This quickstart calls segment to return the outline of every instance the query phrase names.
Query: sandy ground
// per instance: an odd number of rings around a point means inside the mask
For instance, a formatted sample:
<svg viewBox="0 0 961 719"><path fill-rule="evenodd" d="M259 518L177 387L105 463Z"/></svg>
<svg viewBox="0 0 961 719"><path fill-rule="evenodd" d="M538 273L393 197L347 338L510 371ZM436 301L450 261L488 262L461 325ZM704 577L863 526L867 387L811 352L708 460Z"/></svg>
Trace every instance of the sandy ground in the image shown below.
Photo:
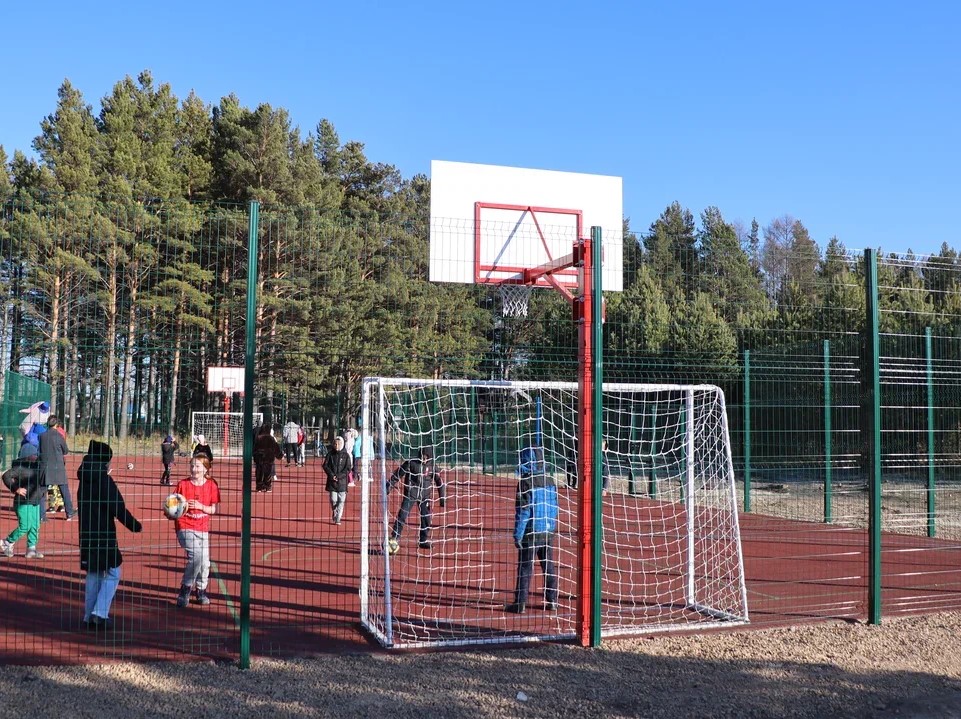
<svg viewBox="0 0 961 719"><path fill-rule="evenodd" d="M63 667L0 667L0 717L49 716L94 717L391 717L745 717L863 717L927 719L961 718L961 612L889 620L880 626L837 624L705 635L679 635L608 642L596 651L561 644L438 653L329 655L298 659L257 659L248 671L227 663L122 664Z"/></svg>

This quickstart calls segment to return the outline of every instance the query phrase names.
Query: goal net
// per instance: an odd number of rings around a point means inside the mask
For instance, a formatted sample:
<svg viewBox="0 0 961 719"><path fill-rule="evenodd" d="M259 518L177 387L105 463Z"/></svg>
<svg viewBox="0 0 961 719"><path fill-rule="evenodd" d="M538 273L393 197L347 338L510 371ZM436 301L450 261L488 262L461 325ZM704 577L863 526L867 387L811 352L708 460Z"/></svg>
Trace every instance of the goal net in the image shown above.
<svg viewBox="0 0 961 719"><path fill-rule="evenodd" d="M215 458L239 458L243 457L244 439L244 416L242 412L191 412L191 436L194 443L199 435L203 435L210 446ZM258 412L252 414L253 428L263 423L263 414Z"/></svg>
<svg viewBox="0 0 961 719"><path fill-rule="evenodd" d="M362 459L361 621L385 647L414 647L570 638L576 636L577 560L581 532L578 523L577 428L577 383L499 382L370 378L364 381L363 428L376 450ZM732 460L723 393L715 386L604 384L602 399L603 437L605 441L600 618L602 636L744 623L748 617ZM514 542L519 463L531 447L544 456L547 482L557 486L558 526L549 543L553 568L536 555L524 613L504 611L515 600L519 552ZM446 507L440 507L438 491L430 481L432 499L425 543L418 502L413 502L405 523L396 521L404 495L403 479L391 489L391 478L405 460L418 456L423 446L432 448L436 470L446 487ZM555 608L544 575L553 569L557 591Z"/></svg>

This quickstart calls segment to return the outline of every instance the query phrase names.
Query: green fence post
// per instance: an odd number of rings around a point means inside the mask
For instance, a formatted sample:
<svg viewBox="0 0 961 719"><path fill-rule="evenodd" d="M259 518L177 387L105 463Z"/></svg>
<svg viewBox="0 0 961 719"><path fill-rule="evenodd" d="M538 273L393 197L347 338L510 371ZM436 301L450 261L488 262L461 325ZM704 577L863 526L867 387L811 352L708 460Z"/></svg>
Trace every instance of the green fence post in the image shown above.
<svg viewBox="0 0 961 719"><path fill-rule="evenodd" d="M863 375L861 381L862 404L865 428L862 440L863 461L869 490L869 556L868 623L880 625L881 619L881 426L880 409L881 405L878 288L878 267L876 251L868 248L864 253L865 270L866 323L864 329L863 346L864 350Z"/></svg>
<svg viewBox="0 0 961 719"><path fill-rule="evenodd" d="M470 427L481 427L481 438L483 438L483 429L477 413L476 387L471 387L470 400L469 408L468 410ZM476 459L476 446L473 433L468 433L468 454L471 475L475 471Z"/></svg>
<svg viewBox="0 0 961 719"><path fill-rule="evenodd" d="M832 398L830 368L830 340L823 340L824 381L824 426L825 460L824 499L824 523L832 523Z"/></svg>
<svg viewBox="0 0 961 719"><path fill-rule="evenodd" d="M498 414L495 410L492 414L492 474L496 476L498 465Z"/></svg>
<svg viewBox="0 0 961 719"><path fill-rule="evenodd" d="M648 496L652 499L656 498L657 492L657 471L655 462L657 437L657 413L655 404L651 409L650 420L651 424L650 443L650 463L648 467Z"/></svg>
<svg viewBox="0 0 961 719"><path fill-rule="evenodd" d="M251 567L252 461L253 439L251 431L244 431L244 444L242 472L242 509L240 627L240 668L248 669L250 665L250 613ZM259 243L259 203L253 200L249 204L248 231L248 252L245 363L245 375L243 409L245 430L252 427L255 373L257 286Z"/></svg>
<svg viewBox="0 0 961 719"><path fill-rule="evenodd" d="M744 496L743 503L745 512L751 512L751 389L750 366L750 350L744 350L744 417L743 421L744 437L743 443L744 461Z"/></svg>
<svg viewBox="0 0 961 719"><path fill-rule="evenodd" d="M691 460L687 452L681 454L680 470L681 474L680 483L680 501L683 505L687 500L687 483L686 479L688 470L688 464ZM679 433L681 437L687 437L689 420L687 402L681 410L680 427Z"/></svg>
<svg viewBox="0 0 961 719"><path fill-rule="evenodd" d="M930 327L925 327L925 336L926 369L927 391L927 469L928 473L927 484L927 535L932 538L936 536L935 517L935 446L933 364L932 331Z"/></svg>

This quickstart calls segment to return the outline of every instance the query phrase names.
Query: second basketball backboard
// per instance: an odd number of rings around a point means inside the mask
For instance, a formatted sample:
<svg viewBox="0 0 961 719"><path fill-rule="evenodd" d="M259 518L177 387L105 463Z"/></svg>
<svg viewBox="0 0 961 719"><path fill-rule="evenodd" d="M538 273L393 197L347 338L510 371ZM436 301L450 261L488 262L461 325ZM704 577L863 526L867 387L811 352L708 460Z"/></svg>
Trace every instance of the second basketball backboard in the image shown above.
<svg viewBox="0 0 961 719"><path fill-rule="evenodd" d="M619 292L622 288L622 181L619 177L434 160L431 164L431 206L430 281L493 284L520 280L525 268L535 268L554 261L570 253L575 242L597 226L602 229L603 261L602 289ZM577 269L569 268L555 273L554 280L570 288L577 287ZM543 278L536 283L545 287L549 282Z"/></svg>

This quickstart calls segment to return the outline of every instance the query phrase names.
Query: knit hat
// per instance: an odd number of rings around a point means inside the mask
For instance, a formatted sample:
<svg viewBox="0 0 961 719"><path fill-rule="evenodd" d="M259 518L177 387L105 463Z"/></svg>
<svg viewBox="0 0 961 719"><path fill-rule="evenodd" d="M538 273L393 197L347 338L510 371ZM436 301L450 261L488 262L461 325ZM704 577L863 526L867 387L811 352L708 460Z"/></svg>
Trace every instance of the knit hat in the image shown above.
<svg viewBox="0 0 961 719"><path fill-rule="evenodd" d="M164 441L167 443L169 443L173 442L173 438L172 435L167 435Z"/></svg>
<svg viewBox="0 0 961 719"><path fill-rule="evenodd" d="M108 462L111 460L113 455L111 447L106 443L95 440L90 440L87 452L87 458L97 461Z"/></svg>
<svg viewBox="0 0 961 719"><path fill-rule="evenodd" d="M203 434L199 434L198 436L197 434L197 443L201 445L205 445L206 444L206 440L204 435Z"/></svg>
<svg viewBox="0 0 961 719"><path fill-rule="evenodd" d="M39 407L39 411L42 412L47 412L51 409L50 408L48 403L44 401L40 403Z"/></svg>

